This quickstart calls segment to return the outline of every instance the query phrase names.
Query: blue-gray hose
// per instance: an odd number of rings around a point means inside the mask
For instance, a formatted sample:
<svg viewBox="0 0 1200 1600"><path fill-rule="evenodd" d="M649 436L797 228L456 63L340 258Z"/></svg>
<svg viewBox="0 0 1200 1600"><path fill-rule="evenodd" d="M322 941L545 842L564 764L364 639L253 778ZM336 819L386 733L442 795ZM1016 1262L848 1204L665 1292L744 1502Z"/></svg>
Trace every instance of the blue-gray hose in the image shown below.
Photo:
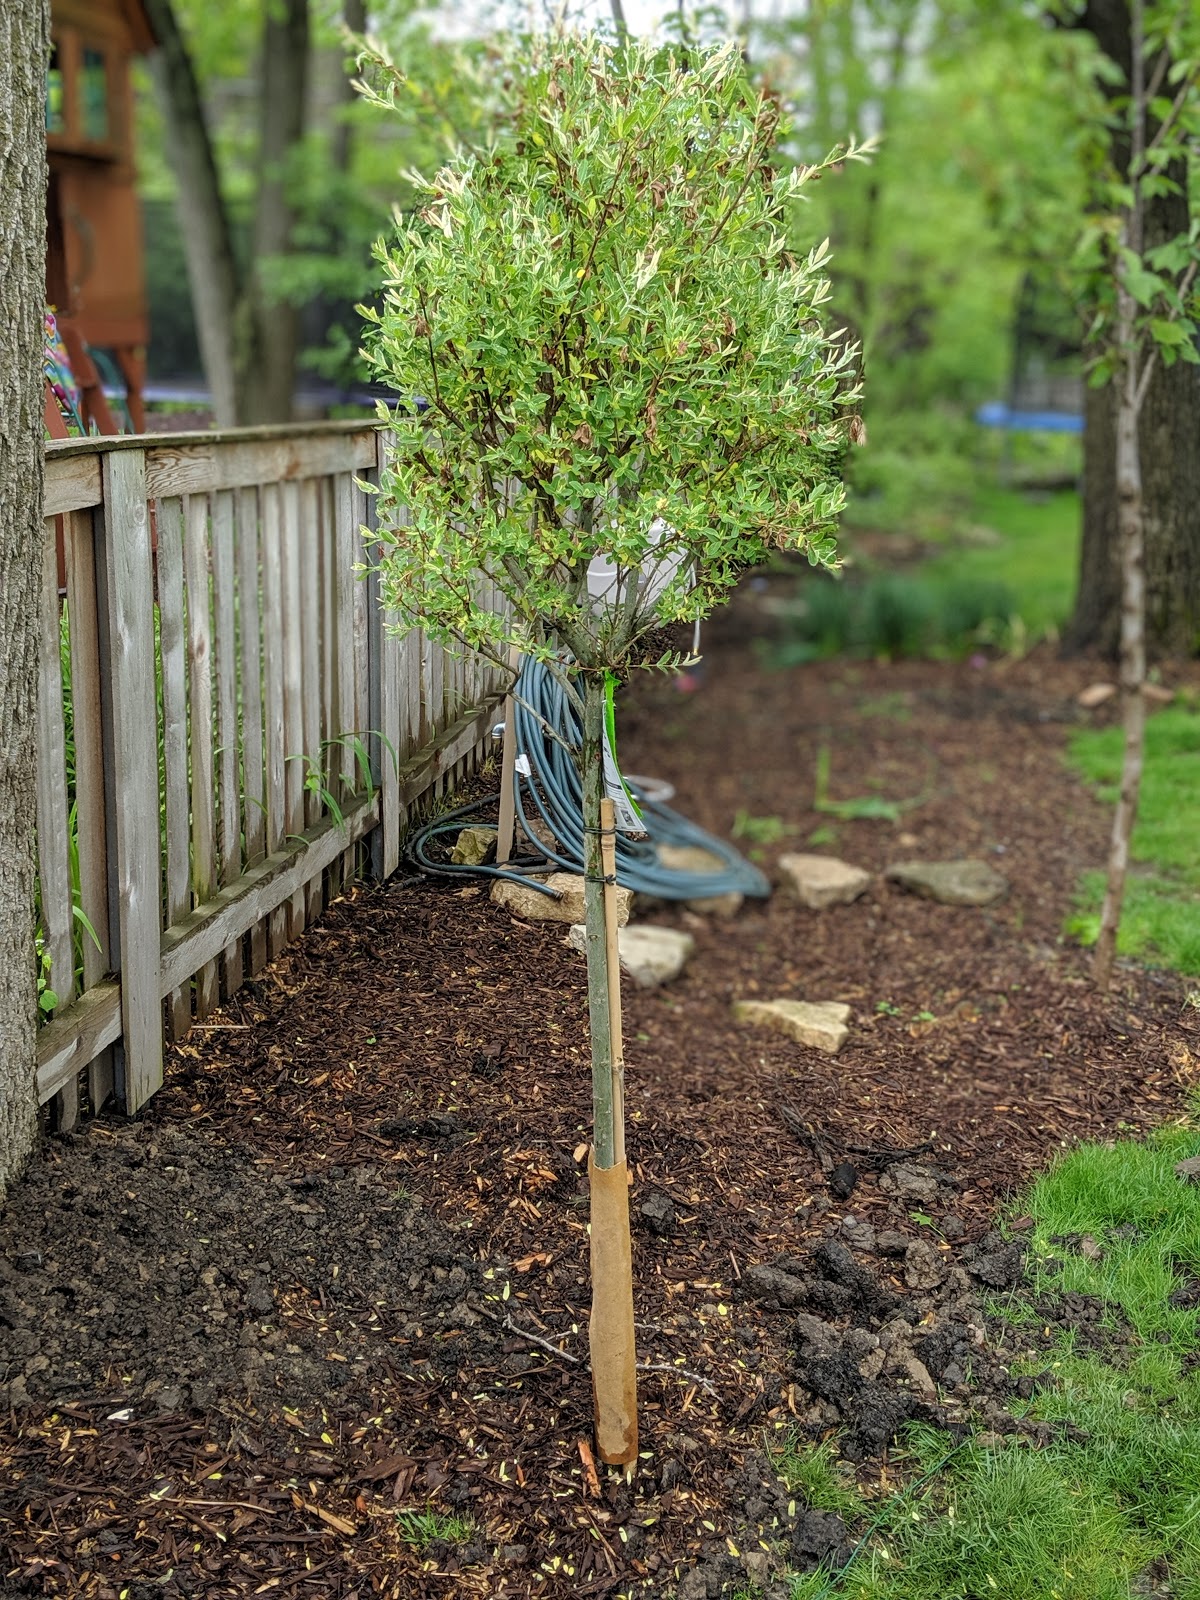
<svg viewBox="0 0 1200 1600"><path fill-rule="evenodd" d="M535 872L555 866L574 873L583 873L582 785L576 755L582 743L581 723L561 684L538 662L526 661L517 680L515 700L515 743L530 767L528 774L518 771L514 779L516 815L531 838L530 813L535 813L555 840L555 849L541 844L541 856L515 864ZM752 897L766 897L771 890L764 875L727 842L709 834L661 802L647 799L633 782L628 786L639 804L647 837L639 840L617 834L617 878L620 886L665 900L704 899L735 892ZM457 809L418 830L408 841L408 854L422 870L442 874L476 873L518 880L553 897L554 891L514 867L468 866L430 859L427 847L436 836L460 830L465 819L495 803L492 796ZM662 864L659 853L661 846L701 848L725 864L708 872L681 871Z"/></svg>

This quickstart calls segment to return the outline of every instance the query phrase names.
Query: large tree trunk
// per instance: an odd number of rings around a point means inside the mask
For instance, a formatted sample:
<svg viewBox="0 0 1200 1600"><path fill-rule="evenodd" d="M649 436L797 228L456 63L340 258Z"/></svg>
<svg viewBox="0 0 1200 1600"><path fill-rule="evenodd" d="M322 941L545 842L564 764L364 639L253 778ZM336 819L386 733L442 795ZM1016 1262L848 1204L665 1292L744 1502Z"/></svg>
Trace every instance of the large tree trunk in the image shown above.
<svg viewBox="0 0 1200 1600"><path fill-rule="evenodd" d="M1169 368L1158 362L1138 418L1145 536L1146 646L1151 657L1193 653L1200 630L1200 368L1181 362ZM1065 649L1117 656L1121 629L1120 543L1116 457L1117 384L1088 392L1085 410L1083 533L1076 605L1064 637ZM1090 0L1081 21L1127 76L1130 69L1130 22L1128 0ZM1186 233L1188 225L1187 174L1171 169L1182 193L1146 200L1145 237L1147 249ZM1117 151L1122 170L1128 166L1128 151Z"/></svg>
<svg viewBox="0 0 1200 1600"><path fill-rule="evenodd" d="M144 0L160 46L153 68L168 130L168 156L176 182L197 332L218 425L283 422L291 420L298 349L298 312L274 291L274 262L292 251L295 214L291 199L288 166L304 135L309 53L309 0L265 0L259 89L260 117L257 198L248 269L240 273L195 70L170 0Z"/></svg>
<svg viewBox="0 0 1200 1600"><path fill-rule="evenodd" d="M44 106L49 45L49 15L46 0L6 0L0 11L0 322L5 334L4 358L0 362L0 848L0 1198L29 1155L36 1135L36 1005L34 929L37 668L42 556L43 454L43 314L45 299L46 173Z"/></svg>
<svg viewBox="0 0 1200 1600"><path fill-rule="evenodd" d="M167 130L167 156L176 184L178 217L185 248L190 289L199 345L218 426L231 426L243 419L238 416L236 337L235 333L239 278L228 215L224 205L202 100L191 59L170 0L143 0L159 46L150 63Z"/></svg>
<svg viewBox="0 0 1200 1600"><path fill-rule="evenodd" d="M299 309L281 298L273 288L274 262L292 252L295 217L288 164L300 145L305 126L310 37L308 0L284 0L265 9L259 93L261 109L258 161L258 189L243 326L246 337L239 341L239 412L244 423L288 421L292 417L298 347Z"/></svg>

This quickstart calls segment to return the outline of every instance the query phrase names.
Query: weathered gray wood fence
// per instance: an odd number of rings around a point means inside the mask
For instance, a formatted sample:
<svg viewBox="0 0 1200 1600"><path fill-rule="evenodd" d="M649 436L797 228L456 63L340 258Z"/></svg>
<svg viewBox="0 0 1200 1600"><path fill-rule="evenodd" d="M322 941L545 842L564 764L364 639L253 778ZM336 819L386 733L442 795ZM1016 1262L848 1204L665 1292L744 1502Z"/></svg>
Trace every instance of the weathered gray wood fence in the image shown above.
<svg viewBox="0 0 1200 1600"><path fill-rule="evenodd" d="M177 1037L279 953L362 865L381 878L396 870L409 807L477 767L501 684L487 662L455 659L414 631L401 638L388 629L373 577L356 571L366 559L360 528L373 525L374 503L357 485L378 475L381 435L356 423L171 436L67 441L47 446L37 834L43 973L58 1002L39 1035L37 1094L61 1128L115 1094L126 1111L136 1111L162 1083L164 1030Z"/></svg>

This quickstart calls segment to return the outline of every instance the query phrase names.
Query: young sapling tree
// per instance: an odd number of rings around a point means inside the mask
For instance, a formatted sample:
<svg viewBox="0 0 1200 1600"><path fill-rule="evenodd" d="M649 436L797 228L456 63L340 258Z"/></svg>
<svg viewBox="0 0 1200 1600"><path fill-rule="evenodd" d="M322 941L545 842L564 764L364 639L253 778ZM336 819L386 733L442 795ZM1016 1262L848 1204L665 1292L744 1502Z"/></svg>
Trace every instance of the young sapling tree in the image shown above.
<svg viewBox="0 0 1200 1600"><path fill-rule="evenodd" d="M593 1254L597 1179L607 1173L628 1209L609 1034L601 826L606 675L683 659L661 643L663 626L701 619L769 549L803 550L813 564L835 564L835 523L844 499L839 468L856 398L853 351L827 325L826 244L796 257L787 244L790 205L829 164L864 154L852 145L818 166L784 171L776 164L783 110L751 84L735 45L701 52L560 34L521 45L498 74L501 114L492 144L462 153L431 178L410 175L424 201L379 247L381 302L364 312L366 363L401 398L379 411L393 444L379 487L377 544L382 595L401 621L507 666L511 648L542 662L561 679L582 721L581 773L586 841L587 966L593 1073ZM604 1397L597 1393L597 1438L603 1460L631 1461L637 1451L632 1419L605 1420ZM382 50L367 52L365 95L385 109L401 103L405 86ZM589 597L588 565L603 553L614 566L603 604Z"/></svg>
<svg viewBox="0 0 1200 1600"><path fill-rule="evenodd" d="M1110 91L1096 117L1102 157L1093 210L1080 248L1084 295L1094 311L1087 342L1096 353L1090 376L1093 382L1113 384L1116 398L1116 478L1121 586L1120 671L1124 744L1119 794L1111 833L1106 886L1092 966L1097 985L1106 989L1111 978L1144 756L1146 657L1145 515L1139 419L1156 363L1200 362L1196 269L1200 266L1200 217L1193 216L1173 238L1150 238L1146 228L1149 199L1166 195L1185 196L1196 175L1200 119L1200 15L1193 0L1128 0L1130 45L1128 82L1112 83L1112 70L1105 65Z"/></svg>

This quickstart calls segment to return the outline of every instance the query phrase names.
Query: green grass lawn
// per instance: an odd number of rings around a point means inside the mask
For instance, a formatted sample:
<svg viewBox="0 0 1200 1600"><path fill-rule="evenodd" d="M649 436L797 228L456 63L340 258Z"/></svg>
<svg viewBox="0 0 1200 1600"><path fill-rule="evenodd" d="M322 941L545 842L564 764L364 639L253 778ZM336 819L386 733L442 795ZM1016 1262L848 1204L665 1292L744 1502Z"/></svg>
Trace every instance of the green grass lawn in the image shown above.
<svg viewBox="0 0 1200 1600"><path fill-rule="evenodd" d="M1071 610L1076 583L1081 521L1079 494L1068 491L1037 495L993 485L978 488L973 507L973 523L998 537L998 542L959 544L925 563L920 572L934 585L956 582L1005 585L1011 596L1013 615L1019 618L1029 643L1061 630Z"/></svg>
<svg viewBox="0 0 1200 1600"><path fill-rule="evenodd" d="M1200 710L1178 702L1150 716L1147 726L1145 767L1131 848L1133 864L1127 883L1118 941L1119 951L1193 975L1200 974L1200 847L1196 844L1200 804ZM1070 741L1069 758L1078 771L1098 788L1101 799L1116 804L1123 740L1119 728L1078 731ZM1088 873L1081 887L1078 913L1068 923L1068 930L1090 944L1095 940L1104 885L1102 872Z"/></svg>
<svg viewBox="0 0 1200 1600"><path fill-rule="evenodd" d="M843 653L878 658L957 657L984 646L1021 650L1060 630L1069 613L1075 586L1080 516L1078 495L1070 491L1037 494L985 484L974 491L969 515L944 532L946 544L912 572L889 569L884 541L879 569L850 570L842 580L823 574L803 574L796 592L801 603L780 636L764 649L769 665L786 667ZM854 549L853 525L846 532L847 547Z"/></svg>
<svg viewBox="0 0 1200 1600"><path fill-rule="evenodd" d="M1068 1336L1055 1351L1027 1364L1027 1371L1053 1370L1057 1383L1013 1407L1051 1424L1070 1424L1077 1432L1040 1447L1016 1439L994 1447L972 1440L952 1453L946 1435L914 1429L908 1438L908 1487L882 1504L863 1500L827 1445L811 1451L791 1449L777 1463L789 1487L812 1504L847 1515L863 1540L849 1570L796 1578L792 1600L989 1600L1127 1600L1167 1593L1175 1600L1200 1600L1200 1374L1195 1365L1198 1310L1170 1304L1172 1293L1200 1272L1200 1189L1175 1177L1173 1163L1200 1150L1200 1131L1191 1126L1166 1130L1146 1143L1080 1147L1039 1181L1022 1206L1035 1218L1029 1248L1035 1289L1074 1290L1103 1298L1134 1335L1127 1355L1112 1361L1074 1351ZM1061 1235L1090 1235L1102 1254L1093 1260L1054 1240ZM1002 1307L1014 1323L1036 1316L1028 1292Z"/></svg>

